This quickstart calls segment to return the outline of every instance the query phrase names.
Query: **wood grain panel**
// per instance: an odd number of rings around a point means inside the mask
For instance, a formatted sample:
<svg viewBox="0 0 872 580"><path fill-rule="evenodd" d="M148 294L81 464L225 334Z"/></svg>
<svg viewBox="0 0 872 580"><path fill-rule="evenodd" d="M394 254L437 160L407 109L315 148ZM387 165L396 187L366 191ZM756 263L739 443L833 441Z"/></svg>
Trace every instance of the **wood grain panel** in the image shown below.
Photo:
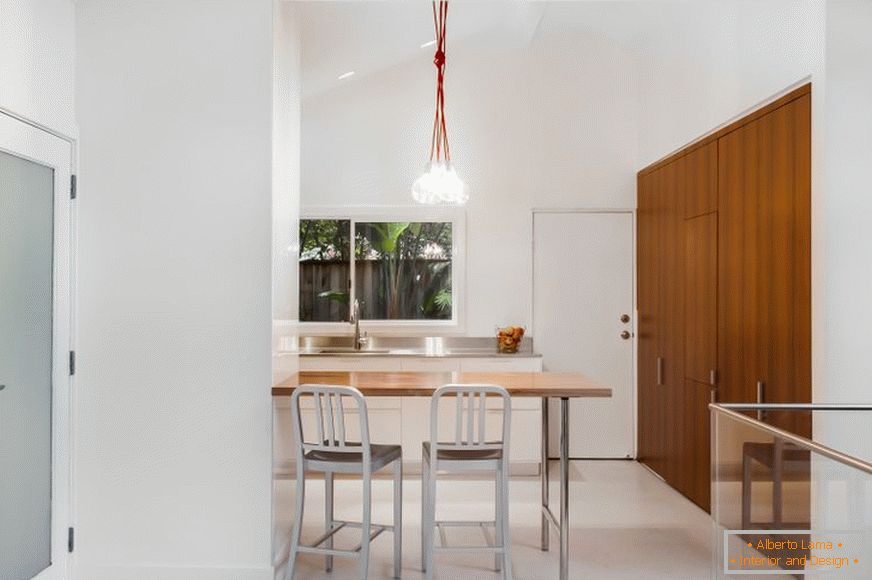
<svg viewBox="0 0 872 580"><path fill-rule="evenodd" d="M653 174L638 178L637 239L637 336L638 362L637 367L638 427L637 432L638 442L637 453L639 460L654 468L657 454L657 427L654 417L657 388L656 378L657 352L657 311L659 285L657 281L656 273L659 267L659 254L657 250L657 229L656 200Z"/></svg>
<svg viewBox="0 0 872 580"><path fill-rule="evenodd" d="M760 185L758 153L759 149L758 122L744 126L719 141L719 181L718 298L718 342L719 400L726 402L755 402L760 353L760 290L759 253L761 232L758 189Z"/></svg>
<svg viewBox="0 0 872 580"><path fill-rule="evenodd" d="M304 384L326 384L352 386L358 388L365 396L431 396L436 389L443 385L451 383L472 384L494 384L502 386L513 396L548 397L585 397L606 398L611 397L611 388L600 384L582 374L576 373L529 372L388 372L370 371L350 372L316 371L300 372L273 386L272 396L290 396L297 386Z"/></svg>
<svg viewBox="0 0 872 580"><path fill-rule="evenodd" d="M718 207L718 175L717 171L718 157L718 143L714 141L702 147L693 151L684 157L685 169L684 218L690 218L716 211Z"/></svg>
<svg viewBox="0 0 872 580"><path fill-rule="evenodd" d="M768 213L771 236L770 284L767 289L767 299L771 305L767 339L768 347L763 373L766 377L766 402L811 402L810 325L810 142L808 129L810 125L810 97L803 97L766 116L772 120L766 127L771 133L771 168L772 196ZM810 418L806 413L772 416L772 421L782 428L810 436Z"/></svg>
<svg viewBox="0 0 872 580"><path fill-rule="evenodd" d="M711 491L710 476L711 456L710 449L711 425L708 405L711 401L712 389L710 385L686 379L682 385L680 413L688 418L682 433L684 440L677 462L679 466L675 488L703 509L710 510Z"/></svg>
<svg viewBox="0 0 872 580"><path fill-rule="evenodd" d="M685 273L684 277L685 293L684 309L685 335L684 345L685 353L685 378L709 385L712 373L717 369L717 270L718 213L709 213L685 220Z"/></svg>

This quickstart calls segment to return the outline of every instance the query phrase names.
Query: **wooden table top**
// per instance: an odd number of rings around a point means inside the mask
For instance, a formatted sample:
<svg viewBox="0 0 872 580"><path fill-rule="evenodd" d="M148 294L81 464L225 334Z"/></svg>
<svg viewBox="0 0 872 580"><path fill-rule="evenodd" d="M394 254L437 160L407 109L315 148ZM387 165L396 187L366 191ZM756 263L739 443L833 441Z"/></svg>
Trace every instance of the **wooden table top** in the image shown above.
<svg viewBox="0 0 872 580"><path fill-rule="evenodd" d="M438 387L450 383L495 384L506 388L512 396L535 397L584 397L607 398L612 397L612 389L597 383L582 374L574 373L528 372L377 372L371 371L349 372L302 371L273 386L272 396L290 396L299 384L325 384L354 386L367 396L431 396Z"/></svg>

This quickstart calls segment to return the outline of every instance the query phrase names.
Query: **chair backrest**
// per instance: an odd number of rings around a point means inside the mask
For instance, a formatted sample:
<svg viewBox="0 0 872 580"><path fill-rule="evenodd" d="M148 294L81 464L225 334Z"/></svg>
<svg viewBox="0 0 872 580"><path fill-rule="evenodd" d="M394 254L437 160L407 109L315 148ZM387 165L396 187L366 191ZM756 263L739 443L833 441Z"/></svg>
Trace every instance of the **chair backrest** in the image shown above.
<svg viewBox="0 0 872 580"><path fill-rule="evenodd" d="M431 403L431 448L435 451L441 449L463 449L467 450L508 449L511 414L511 399L507 390L497 385L477 384L448 384L441 387L434 392ZM444 399L454 396L453 422L449 438L440 437L439 412L440 402ZM499 439L487 439L488 400L492 402L500 401L502 405L500 433Z"/></svg>
<svg viewBox="0 0 872 580"><path fill-rule="evenodd" d="M362 453L365 464L370 460L370 441L367 408L365 398L359 390L354 387L335 385L303 384L294 389L291 406L293 428L297 444L298 461L302 461L302 456L309 451L324 451L346 453ZM301 399L309 399L313 400L314 418L314 432L307 433L303 425L301 410ZM359 440L349 441L348 436L351 426L347 419L356 418L359 426Z"/></svg>

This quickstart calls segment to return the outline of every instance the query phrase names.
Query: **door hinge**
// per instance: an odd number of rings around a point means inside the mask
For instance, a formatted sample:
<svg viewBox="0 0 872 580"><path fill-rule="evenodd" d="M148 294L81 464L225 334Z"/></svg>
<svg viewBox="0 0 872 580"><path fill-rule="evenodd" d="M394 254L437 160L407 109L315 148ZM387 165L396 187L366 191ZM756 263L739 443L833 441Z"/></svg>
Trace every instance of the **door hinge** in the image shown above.
<svg viewBox="0 0 872 580"><path fill-rule="evenodd" d="M70 180L70 199L77 199L77 175L71 173Z"/></svg>
<svg viewBox="0 0 872 580"><path fill-rule="evenodd" d="M68 553L73 553L75 545L75 540L74 536L75 532L73 527L68 527Z"/></svg>
<svg viewBox="0 0 872 580"><path fill-rule="evenodd" d="M75 351L69 351L69 372L70 376L75 375L76 365L76 355Z"/></svg>

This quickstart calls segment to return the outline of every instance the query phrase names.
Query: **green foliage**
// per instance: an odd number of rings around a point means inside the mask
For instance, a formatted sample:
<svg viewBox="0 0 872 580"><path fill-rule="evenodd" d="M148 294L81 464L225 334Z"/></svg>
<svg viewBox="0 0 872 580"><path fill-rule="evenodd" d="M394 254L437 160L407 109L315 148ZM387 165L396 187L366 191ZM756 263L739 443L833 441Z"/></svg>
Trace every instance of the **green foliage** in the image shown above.
<svg viewBox="0 0 872 580"><path fill-rule="evenodd" d="M390 255L396 253L399 238L410 226L410 222L382 222L368 224L371 231L374 234L370 240L372 247L384 256Z"/></svg>
<svg viewBox="0 0 872 580"><path fill-rule="evenodd" d="M299 222L300 232L300 261L348 261L350 257L350 220L320 219L304 219Z"/></svg>
<svg viewBox="0 0 872 580"><path fill-rule="evenodd" d="M338 291L328 290L318 294L318 299L324 299L346 305L348 305L350 300L350 294L347 292L342 292Z"/></svg>
<svg viewBox="0 0 872 580"><path fill-rule="evenodd" d="M441 311L451 310L452 305L452 294L450 289L446 288L441 288L435 295L434 302L435 306Z"/></svg>

